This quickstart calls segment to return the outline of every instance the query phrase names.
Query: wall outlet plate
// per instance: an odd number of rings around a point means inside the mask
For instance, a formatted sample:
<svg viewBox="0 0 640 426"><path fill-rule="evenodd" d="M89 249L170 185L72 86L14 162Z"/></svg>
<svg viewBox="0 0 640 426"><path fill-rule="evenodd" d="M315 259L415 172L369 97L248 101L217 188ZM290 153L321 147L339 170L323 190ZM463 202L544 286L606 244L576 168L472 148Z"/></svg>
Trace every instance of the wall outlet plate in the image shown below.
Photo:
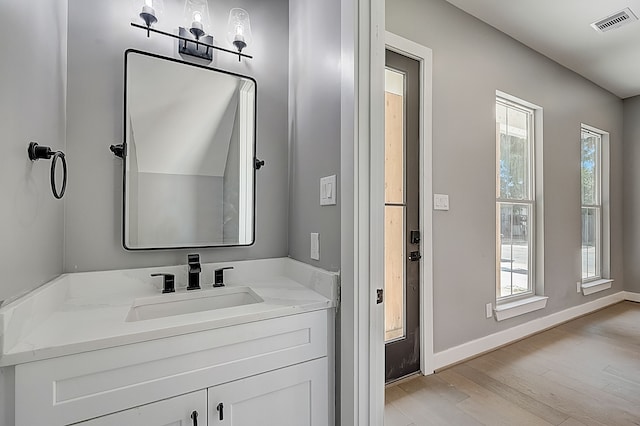
<svg viewBox="0 0 640 426"><path fill-rule="evenodd" d="M493 316L493 314L492 303L487 303L486 306L486 318L492 318Z"/></svg>
<svg viewBox="0 0 640 426"><path fill-rule="evenodd" d="M319 260L320 256L319 249L319 233L311 233L310 236L310 258L314 260Z"/></svg>
<svg viewBox="0 0 640 426"><path fill-rule="evenodd" d="M582 284L579 280L577 283L577 293L581 293L582 291Z"/></svg>
<svg viewBox="0 0 640 426"><path fill-rule="evenodd" d="M448 211L449 209L449 196L445 194L434 194L434 210L443 210Z"/></svg>

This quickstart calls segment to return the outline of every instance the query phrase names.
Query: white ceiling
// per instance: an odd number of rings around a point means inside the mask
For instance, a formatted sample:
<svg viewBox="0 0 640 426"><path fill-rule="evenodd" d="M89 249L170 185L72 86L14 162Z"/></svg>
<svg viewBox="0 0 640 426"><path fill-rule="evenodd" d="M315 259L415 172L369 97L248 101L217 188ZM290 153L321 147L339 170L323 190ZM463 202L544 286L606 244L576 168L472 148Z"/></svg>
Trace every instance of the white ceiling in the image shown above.
<svg viewBox="0 0 640 426"><path fill-rule="evenodd" d="M640 18L640 0L447 0L448 2L483 21L613 93L623 99L640 94L640 21L635 21L620 28L603 33L596 32L590 24L628 7Z"/></svg>

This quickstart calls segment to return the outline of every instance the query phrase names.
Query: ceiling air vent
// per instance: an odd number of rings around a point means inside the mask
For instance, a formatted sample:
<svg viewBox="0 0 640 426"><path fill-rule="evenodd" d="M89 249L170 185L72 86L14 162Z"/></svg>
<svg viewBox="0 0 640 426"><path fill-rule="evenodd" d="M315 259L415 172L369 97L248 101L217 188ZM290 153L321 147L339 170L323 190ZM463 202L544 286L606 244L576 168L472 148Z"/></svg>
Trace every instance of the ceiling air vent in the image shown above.
<svg viewBox="0 0 640 426"><path fill-rule="evenodd" d="M615 29L632 22L638 20L635 14L629 8L625 8L625 9L610 16L593 23L591 25L596 31L600 32L604 32Z"/></svg>

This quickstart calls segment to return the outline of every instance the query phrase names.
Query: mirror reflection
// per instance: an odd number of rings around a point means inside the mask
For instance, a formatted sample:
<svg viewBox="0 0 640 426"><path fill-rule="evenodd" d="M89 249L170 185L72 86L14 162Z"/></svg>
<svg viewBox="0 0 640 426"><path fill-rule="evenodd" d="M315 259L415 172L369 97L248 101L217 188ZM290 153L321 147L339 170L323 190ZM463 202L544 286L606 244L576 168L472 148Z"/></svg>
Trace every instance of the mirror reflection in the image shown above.
<svg viewBox="0 0 640 426"><path fill-rule="evenodd" d="M124 212L123 245L129 250L246 245L254 242L254 181L256 82L250 78L129 49L125 56L125 123Z"/></svg>

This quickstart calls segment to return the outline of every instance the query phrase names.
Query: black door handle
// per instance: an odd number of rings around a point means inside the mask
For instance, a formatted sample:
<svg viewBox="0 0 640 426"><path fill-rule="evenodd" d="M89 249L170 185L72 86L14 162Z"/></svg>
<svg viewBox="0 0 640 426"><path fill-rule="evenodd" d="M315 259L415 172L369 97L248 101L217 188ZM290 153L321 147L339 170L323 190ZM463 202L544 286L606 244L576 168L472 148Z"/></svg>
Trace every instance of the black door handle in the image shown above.
<svg viewBox="0 0 640 426"><path fill-rule="evenodd" d="M193 411L191 414L191 418L193 421L193 426L197 426L198 424L197 420L198 416L198 412L197 411Z"/></svg>
<svg viewBox="0 0 640 426"><path fill-rule="evenodd" d="M410 251L409 260L412 261L417 261L421 259L421 254L417 251L412 251L411 253Z"/></svg>
<svg viewBox="0 0 640 426"><path fill-rule="evenodd" d="M216 408L219 413L219 420L222 421L223 421L224 416L223 412L224 408L223 403L219 403Z"/></svg>

